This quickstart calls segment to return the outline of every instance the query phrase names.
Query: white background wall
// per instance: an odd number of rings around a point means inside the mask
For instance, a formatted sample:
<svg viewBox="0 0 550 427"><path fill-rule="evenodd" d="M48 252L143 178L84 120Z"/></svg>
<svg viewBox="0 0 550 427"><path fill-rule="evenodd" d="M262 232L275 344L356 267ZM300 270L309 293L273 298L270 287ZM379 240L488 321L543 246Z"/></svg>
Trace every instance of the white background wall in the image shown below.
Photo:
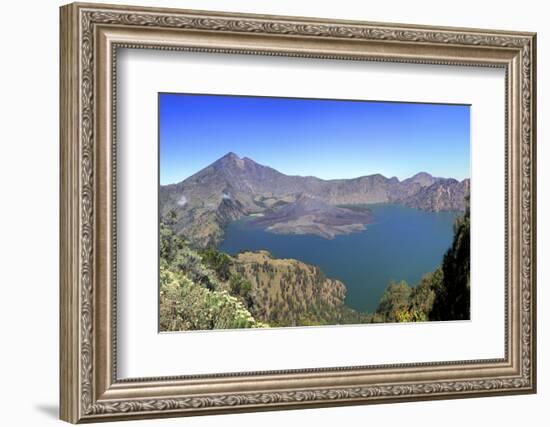
<svg viewBox="0 0 550 427"><path fill-rule="evenodd" d="M34 426L57 425L58 379L58 73L58 6L63 4L56 0L29 1L6 2L2 5L0 87L0 269L0 382L0 424ZM545 76L550 75L550 34L544 2L532 0L514 1L406 1L362 2L350 0L326 1L273 0L269 1L224 0L132 1L136 4L188 8L364 20L534 31L538 32L538 143L539 167L538 178L539 200L538 248L539 252L538 288L539 316L538 323L539 395L484 398L446 401L244 414L155 421L128 422L123 425L251 426L310 425L322 426L343 425L471 426L489 424L503 426L522 425L537 426L547 425L550 401L548 367L550 350L550 338L546 335L549 321L550 294L546 288L550 272L546 259L550 257L549 228L549 173L544 171L544 164L550 164L550 151L545 144L549 130L543 118L550 116L550 94Z"/></svg>

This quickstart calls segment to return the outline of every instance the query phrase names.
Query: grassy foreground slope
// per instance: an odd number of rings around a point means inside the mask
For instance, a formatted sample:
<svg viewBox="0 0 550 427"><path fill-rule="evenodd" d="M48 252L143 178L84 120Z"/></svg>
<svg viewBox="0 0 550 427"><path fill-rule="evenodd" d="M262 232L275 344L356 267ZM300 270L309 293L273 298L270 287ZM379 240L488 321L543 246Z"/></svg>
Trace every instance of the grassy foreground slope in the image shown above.
<svg viewBox="0 0 550 427"><path fill-rule="evenodd" d="M212 290L196 285L183 274L170 271L165 265L161 267L160 278L160 327L162 331L200 330L219 329L229 329L259 327L263 326L255 320L244 304L237 298L231 295L225 290Z"/></svg>
<svg viewBox="0 0 550 427"><path fill-rule="evenodd" d="M352 323L364 323L370 321L370 317L344 306L346 288L341 282L327 278L318 268L292 259L275 259L266 251L241 253L235 258L211 248L195 250L187 242L163 224L161 228L160 251L160 330L167 331L248 328L272 326L299 326Z"/></svg>

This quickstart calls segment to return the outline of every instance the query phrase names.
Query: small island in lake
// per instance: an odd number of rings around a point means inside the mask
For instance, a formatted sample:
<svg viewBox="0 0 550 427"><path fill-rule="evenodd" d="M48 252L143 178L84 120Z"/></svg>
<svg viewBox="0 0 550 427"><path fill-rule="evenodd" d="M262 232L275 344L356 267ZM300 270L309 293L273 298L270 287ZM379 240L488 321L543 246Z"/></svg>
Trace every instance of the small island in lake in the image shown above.
<svg viewBox="0 0 550 427"><path fill-rule="evenodd" d="M330 205L322 200L302 193L293 202L275 209L270 209L262 216L254 220L252 224L258 226L275 233L286 234L307 234L316 235L327 238L332 238L340 234L348 234L355 231L365 230L365 225L372 221L372 216L367 208L361 211Z"/></svg>

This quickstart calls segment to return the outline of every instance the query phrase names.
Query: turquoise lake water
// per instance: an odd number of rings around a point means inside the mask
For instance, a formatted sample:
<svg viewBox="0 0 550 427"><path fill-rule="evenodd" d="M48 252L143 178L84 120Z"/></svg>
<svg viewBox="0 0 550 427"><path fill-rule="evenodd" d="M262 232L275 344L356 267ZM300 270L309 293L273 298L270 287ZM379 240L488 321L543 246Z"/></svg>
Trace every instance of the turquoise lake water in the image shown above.
<svg viewBox="0 0 550 427"><path fill-rule="evenodd" d="M287 235L271 233L253 226L245 219L235 221L227 227L224 241L220 244L219 249L230 254L235 254L243 250L253 250L266 249L278 258L293 258L311 264L319 266L326 276L341 280L347 287L346 304L359 311L375 311L383 292L390 280L406 280L409 285L416 285L425 273L432 271L440 265L443 255L452 243L454 219L459 213L449 212L429 212L391 204L369 205L374 215L374 222L361 232L337 236L332 240L310 235Z"/></svg>

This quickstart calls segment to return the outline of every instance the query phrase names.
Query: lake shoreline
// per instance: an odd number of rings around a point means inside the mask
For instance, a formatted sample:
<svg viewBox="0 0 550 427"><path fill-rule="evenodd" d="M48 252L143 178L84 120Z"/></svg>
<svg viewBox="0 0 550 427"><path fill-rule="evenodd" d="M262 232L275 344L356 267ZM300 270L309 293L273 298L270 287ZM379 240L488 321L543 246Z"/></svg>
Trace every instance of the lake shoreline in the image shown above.
<svg viewBox="0 0 550 427"><path fill-rule="evenodd" d="M373 221L365 230L328 239L317 236L289 234L277 234L252 225L249 217L242 218L231 223L226 227L224 241L217 247L220 251L234 255L241 251L267 250L276 258L295 259L319 267L327 276L341 281L347 288L345 304L352 308L361 312L374 312L386 287L391 280L397 281L404 280L412 286L419 282L423 275L432 271L440 265L444 254L452 242L454 219L461 213L455 212L432 212L415 209L396 204L383 203L368 205L373 212Z"/></svg>

